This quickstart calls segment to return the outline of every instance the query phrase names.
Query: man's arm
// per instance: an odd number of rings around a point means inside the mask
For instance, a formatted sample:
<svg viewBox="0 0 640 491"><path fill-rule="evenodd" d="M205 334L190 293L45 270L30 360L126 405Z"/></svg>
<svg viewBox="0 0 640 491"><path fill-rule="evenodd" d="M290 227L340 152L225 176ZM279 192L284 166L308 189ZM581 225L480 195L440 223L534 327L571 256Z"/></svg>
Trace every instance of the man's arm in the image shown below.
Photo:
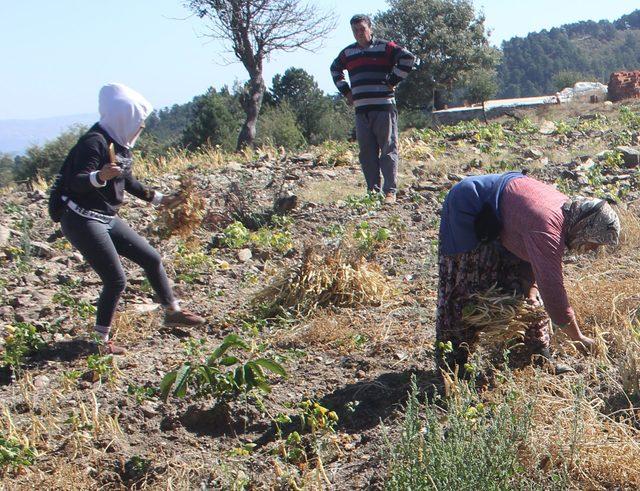
<svg viewBox="0 0 640 491"><path fill-rule="evenodd" d="M333 81L336 87L340 93L344 96L348 98L351 94L351 89L348 82L345 80L344 72L346 69L343 59L344 55L344 52L341 52L337 58L333 62L330 68Z"/></svg>
<svg viewBox="0 0 640 491"><path fill-rule="evenodd" d="M399 46L393 42L389 42L387 45L387 51L393 62L393 67L391 71L387 76L386 81L389 86L394 87L406 78L413 68L415 63L416 56L406 49Z"/></svg>

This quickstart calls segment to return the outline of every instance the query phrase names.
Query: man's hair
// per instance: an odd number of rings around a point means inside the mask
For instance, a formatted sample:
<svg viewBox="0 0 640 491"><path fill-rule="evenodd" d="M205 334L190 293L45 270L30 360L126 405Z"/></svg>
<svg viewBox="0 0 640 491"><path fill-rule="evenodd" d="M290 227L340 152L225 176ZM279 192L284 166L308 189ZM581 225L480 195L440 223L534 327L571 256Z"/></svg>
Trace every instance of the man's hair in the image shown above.
<svg viewBox="0 0 640 491"><path fill-rule="evenodd" d="M363 22L367 24L369 28L370 26L371 28L372 24L370 17L366 15L362 14L358 14L353 16L350 20L350 25L354 25L358 23Z"/></svg>

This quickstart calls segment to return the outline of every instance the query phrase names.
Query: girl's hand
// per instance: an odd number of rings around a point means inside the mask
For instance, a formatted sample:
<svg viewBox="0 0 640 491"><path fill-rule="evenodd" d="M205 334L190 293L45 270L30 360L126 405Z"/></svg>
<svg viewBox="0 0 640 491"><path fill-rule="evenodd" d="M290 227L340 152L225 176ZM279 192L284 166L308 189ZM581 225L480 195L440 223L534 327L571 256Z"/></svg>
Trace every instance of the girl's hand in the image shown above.
<svg viewBox="0 0 640 491"><path fill-rule="evenodd" d="M122 168L115 163L111 162L106 164L102 167L98 173L100 180L104 182L108 181L116 177L119 177L123 172Z"/></svg>

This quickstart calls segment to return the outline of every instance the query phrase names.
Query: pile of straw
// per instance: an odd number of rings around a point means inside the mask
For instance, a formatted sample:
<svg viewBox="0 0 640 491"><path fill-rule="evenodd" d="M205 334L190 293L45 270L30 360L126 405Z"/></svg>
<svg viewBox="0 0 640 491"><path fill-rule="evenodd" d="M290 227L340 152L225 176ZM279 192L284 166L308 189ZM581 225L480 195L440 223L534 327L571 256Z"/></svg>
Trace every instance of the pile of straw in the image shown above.
<svg viewBox="0 0 640 491"><path fill-rule="evenodd" d="M493 347L506 344L514 340L523 339L526 328L547 321L547 315L543 307L527 304L521 296L505 293L494 285L484 292L471 295L468 303L463 310L463 321L478 332L478 342L479 346Z"/></svg>
<svg viewBox="0 0 640 491"><path fill-rule="evenodd" d="M330 306L347 307L362 305L377 305L390 296L390 289L387 279L378 265L369 262L359 255L341 248L327 250L317 247L305 247L300 263L287 270L270 285L255 296L253 300L254 304L266 304L303 315L307 315L319 308Z"/></svg>

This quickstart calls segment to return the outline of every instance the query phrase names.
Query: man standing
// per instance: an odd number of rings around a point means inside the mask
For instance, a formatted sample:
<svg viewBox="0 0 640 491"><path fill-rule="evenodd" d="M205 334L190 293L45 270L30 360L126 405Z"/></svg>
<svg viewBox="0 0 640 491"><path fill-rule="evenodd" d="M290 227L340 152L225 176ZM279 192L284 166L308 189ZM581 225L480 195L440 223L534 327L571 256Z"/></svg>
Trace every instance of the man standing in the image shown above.
<svg viewBox="0 0 640 491"><path fill-rule="evenodd" d="M369 192L380 192L381 174L384 181L382 188L386 205L396 202L397 181L398 147L397 112L394 94L396 85L405 79L414 66L415 56L407 50L392 42L373 38L370 18L365 15L356 15L349 20L356 42L343 49L331 65L331 73L335 84L342 95L346 97L349 104L355 105L356 117L356 136L360 147L359 159ZM345 80L344 73L347 69L349 76L349 83Z"/></svg>

